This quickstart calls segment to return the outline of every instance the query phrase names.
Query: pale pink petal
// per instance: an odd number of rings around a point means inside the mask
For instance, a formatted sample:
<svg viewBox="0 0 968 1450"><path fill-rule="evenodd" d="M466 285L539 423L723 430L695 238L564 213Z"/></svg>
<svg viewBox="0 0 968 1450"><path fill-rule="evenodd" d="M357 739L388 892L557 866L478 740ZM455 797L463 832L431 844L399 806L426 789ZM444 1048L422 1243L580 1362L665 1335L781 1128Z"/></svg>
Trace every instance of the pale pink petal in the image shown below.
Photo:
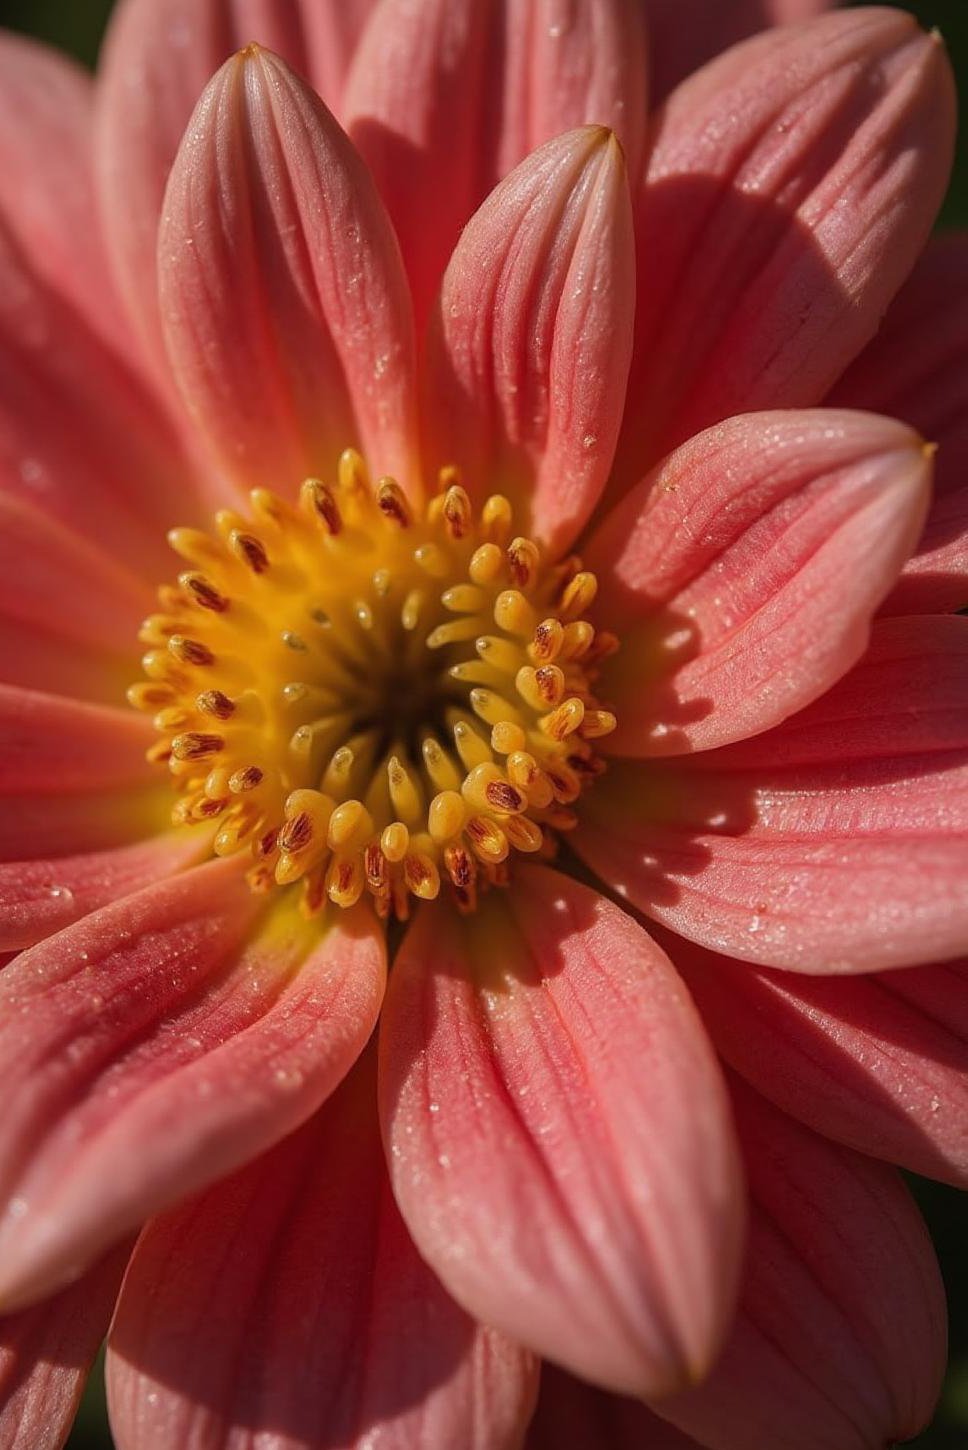
<svg viewBox="0 0 968 1450"><path fill-rule="evenodd" d="M695 1441L654 1414L646 1405L632 1398L612 1394L582 1382L552 1365L547 1364L542 1367L540 1392L536 1411L525 1442L525 1450L701 1450Z"/></svg>
<svg viewBox="0 0 968 1450"><path fill-rule="evenodd" d="M923 34L909 14L878 7L832 13L802 27L772 30L733 49L678 88L660 117L637 216L639 298L631 389L636 405L628 414L615 488L626 486L673 446L732 413L768 407L815 405L875 331L881 316L921 250L945 188L953 149L954 101L950 69L939 36Z"/></svg>
<svg viewBox="0 0 968 1450"><path fill-rule="evenodd" d="M28 500L103 548L107 542L113 554L148 578L168 565L163 534L176 523L195 522L198 506L193 476L157 406L134 375L111 353L70 304L43 282L24 250L0 220L0 491Z"/></svg>
<svg viewBox="0 0 968 1450"><path fill-rule="evenodd" d="M616 765L589 793L572 844L605 881L644 911L701 945L748 961L810 973L863 972L949 959L968 953L968 875L965 871L968 820L968 619L955 616L879 620L870 650L860 664L820 700L772 732L680 764Z"/></svg>
<svg viewBox="0 0 968 1450"><path fill-rule="evenodd" d="M231 1444L233 1450L326 1445L369 1450L458 1450L503 1450L517 1444L533 1403L537 1367L526 1353L470 1319L447 1295L411 1243L390 1193L376 1119L374 1073L366 1060L309 1123L265 1156L191 1203L148 1225L137 1246L111 1334L107 1372L111 1425L120 1450Z"/></svg>
<svg viewBox="0 0 968 1450"><path fill-rule="evenodd" d="M117 1249L69 1289L35 1307L0 1320L0 1450L61 1450L68 1436L90 1366L108 1328L130 1247Z"/></svg>
<svg viewBox="0 0 968 1450"><path fill-rule="evenodd" d="M102 207L118 281L147 354L156 370L166 370L157 292L156 260L158 227L166 181L184 132L200 94L215 71L234 51L254 41L272 49L310 80L332 108L338 105L350 56L375 0L285 0L140 0L121 0L113 12L101 57L98 80L97 161Z"/></svg>
<svg viewBox="0 0 968 1450"><path fill-rule="evenodd" d="M347 86L345 124L378 182L401 242L421 323L428 315L447 262L464 225L498 182L538 146L576 126L593 122L614 129L637 176L644 145L647 70L641 10L625 0L501 0L497 5L484 0L385 0L377 8L356 55Z"/></svg>
<svg viewBox="0 0 968 1450"><path fill-rule="evenodd" d="M185 405L225 474L239 483L292 491L306 475L332 474L340 451L359 446L375 475L392 474L414 489L414 372L411 310L397 244L372 181L331 114L279 58L254 46L231 58L213 78L199 102L171 172L159 234L159 284L167 346Z"/></svg>
<svg viewBox="0 0 968 1450"><path fill-rule="evenodd" d="M888 601L891 613L940 612L968 605L968 486L964 483L968 464L968 294L964 285L968 269L968 233L936 237L892 305L873 343L864 351L834 389L830 399L838 404L867 407L904 419L938 447L935 471L937 496L917 550Z"/></svg>
<svg viewBox="0 0 968 1450"><path fill-rule="evenodd" d="M871 1450L913 1437L931 1418L944 1370L946 1314L943 1287L927 1230L897 1173L813 1134L737 1083L733 1093L752 1192L751 1235L739 1315L723 1354L705 1384L683 1396L664 1401L656 1408L711 1450Z"/></svg>
<svg viewBox="0 0 968 1450"><path fill-rule="evenodd" d="M527 159L494 191L464 231L445 278L431 341L427 383L431 462L435 466L458 462L474 495L502 491L524 510L523 524L533 528L555 552L567 546L591 512L608 475L621 416L630 348L634 277L630 206L622 154L610 132L587 126L551 141Z"/></svg>
<svg viewBox="0 0 968 1450"><path fill-rule="evenodd" d="M375 1024L385 971L383 940L372 912L349 913L326 925L302 921L293 902L276 908L257 929L262 900L248 890L237 858L197 867L108 906L18 956L0 974L0 1055L6 1077L19 1083L0 1126L0 1176L5 1213L0 1222L0 1293L11 1309L29 1303L79 1275L103 1249L153 1213L228 1172L287 1133L314 1111L349 1068Z"/></svg>
<svg viewBox="0 0 968 1450"><path fill-rule="evenodd" d="M102 238L92 173L93 84L89 75L64 56L19 35L0 34L0 215L47 284L83 317L92 330L110 344L126 352L131 344L117 301Z"/></svg>
<svg viewBox="0 0 968 1450"><path fill-rule="evenodd" d="M640 757L707 749L765 731L817 697L861 657L869 636L870 620L920 533L930 489L930 460L919 438L901 424L864 414L818 410L741 416L720 424L682 447L628 495L595 532L584 554L601 581L597 615L620 634L623 647L607 669L603 690L617 710L620 728L608 743L609 752Z"/></svg>
<svg viewBox="0 0 968 1450"><path fill-rule="evenodd" d="M770 25L805 20L832 7L836 0L728 0L724 3L710 4L710 0L644 0L648 23L653 103L661 101L675 85L727 47Z"/></svg>
<svg viewBox="0 0 968 1450"><path fill-rule="evenodd" d="M820 1132L875 1157L887 1159L923 1175L968 1187L968 965L965 961L836 980L760 970L681 942L669 948L699 1005L718 1050L750 1082L784 1110Z"/></svg>
<svg viewBox="0 0 968 1450"><path fill-rule="evenodd" d="M394 1190L417 1246L447 1287L470 1312L543 1354L612 1388L632 1393L668 1391L705 1373L731 1311L740 1237L741 1203L738 1173L718 1072L690 1002L665 956L633 921L610 902L559 874L534 866L517 872L510 892L490 895L471 920L441 909L422 911L406 938L392 973L381 1036L381 1110Z"/></svg>
<svg viewBox="0 0 968 1450"><path fill-rule="evenodd" d="M4 861L0 866L0 949L23 948L59 930L95 910L179 870L205 852L208 842L190 830L181 830L100 851L35 860Z"/></svg>

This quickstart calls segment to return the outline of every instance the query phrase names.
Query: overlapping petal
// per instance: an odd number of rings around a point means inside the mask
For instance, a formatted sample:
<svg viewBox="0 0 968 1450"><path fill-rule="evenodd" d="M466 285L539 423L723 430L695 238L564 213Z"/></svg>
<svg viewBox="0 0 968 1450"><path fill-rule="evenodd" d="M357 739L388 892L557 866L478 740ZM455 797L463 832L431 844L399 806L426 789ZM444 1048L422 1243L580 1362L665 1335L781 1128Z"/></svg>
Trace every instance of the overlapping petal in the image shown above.
<svg viewBox="0 0 968 1450"><path fill-rule="evenodd" d="M70 1288L39 1305L0 1320L0 1447L4 1450L59 1450L67 1440L91 1363L107 1331L130 1246L117 1249Z"/></svg>
<svg viewBox="0 0 968 1450"><path fill-rule="evenodd" d="M715 1352L730 1312L739 1245L740 1209L736 1160L717 1071L690 1003L667 959L629 917L594 893L555 873L535 867L519 870L507 898L491 896L466 926L451 913L422 911L395 962L381 1032L381 1109L395 1193L417 1245L448 1288L469 1311L546 1355L614 1389L658 1394L701 1376Z"/></svg>
<svg viewBox="0 0 968 1450"><path fill-rule="evenodd" d="M580 1381L547 1363L542 1369L541 1386L536 1412L528 1431L525 1450L611 1450L702 1450L695 1441L658 1416L639 1400L609 1393Z"/></svg>
<svg viewBox="0 0 968 1450"><path fill-rule="evenodd" d="M394 474L411 490L417 489L412 315L398 248L373 182L328 110L279 58L252 46L226 63L204 91L172 168L159 235L159 284L169 356L187 409L223 474L241 484L293 491L306 476L331 473L343 448L359 446L375 475Z"/></svg>
<svg viewBox="0 0 968 1450"><path fill-rule="evenodd" d="M773 24L788 24L808 19L832 7L833 0L732 0L727 4L710 5L708 0L645 0L649 40L653 104L658 104L676 84L729 46Z"/></svg>
<svg viewBox="0 0 968 1450"><path fill-rule="evenodd" d="M122 0L114 9L99 67L98 88L97 164L101 204L118 281L147 355L157 374L164 375L166 367L157 291L156 259L158 226L167 178L195 104L212 75L233 52L253 41L271 49L311 81L331 108L338 105L349 59L375 0L339 0L338 4L300 0L168 0Z"/></svg>
<svg viewBox="0 0 968 1450"><path fill-rule="evenodd" d="M559 137L529 156L492 194L465 229L445 277L431 340L427 392L430 459L437 466L460 460L469 489L478 496L490 492L495 481L511 496L527 524L557 553L567 547L592 510L608 475L621 418L630 350L634 276L631 216L624 165L614 137L599 127L586 127Z"/></svg>
<svg viewBox="0 0 968 1450"><path fill-rule="evenodd" d="M966 607L968 600L968 437L968 304L964 284L968 263L968 234L958 233L935 238L894 302L875 339L836 385L828 401L839 405L867 407L905 420L938 447L935 471L936 495L920 544L885 606L893 613L936 612Z"/></svg>
<svg viewBox="0 0 968 1450"><path fill-rule="evenodd" d="M408 1450L416 1446L489 1450L518 1443L533 1402L537 1367L526 1353L468 1318L447 1295L412 1245L392 1198L377 1127L373 1063L364 1060L313 1120L267 1155L190 1204L149 1225L137 1245L111 1335L107 1379L112 1426L120 1450L231 1443L238 1450L272 1443Z"/></svg>
<svg viewBox="0 0 968 1450"><path fill-rule="evenodd" d="M302 922L291 903L278 905L254 932L262 908L245 883L238 861L200 866L107 907L22 954L4 970L0 983L3 1008L0 1059L22 1084L4 1119L0 1155L5 1212L0 1224L0 1294L11 1308L31 1302L77 1276L102 1250L142 1220L263 1150L311 1114L349 1068L372 1029L379 1006L385 968L382 936L372 915L349 914L325 929Z"/></svg>
<svg viewBox="0 0 968 1450"><path fill-rule="evenodd" d="M875 330L884 309L914 264L945 189L951 157L954 117L953 85L942 44L900 11L876 7L823 16L809 25L770 31L732 49L678 87L660 117L637 212L638 302L631 397L615 486L627 486L671 446L740 410L815 405Z"/></svg>
<svg viewBox="0 0 968 1450"><path fill-rule="evenodd" d="M965 1007L968 964L963 961L836 980L760 970L679 941L673 950L677 967L684 975L720 1052L744 1077L787 1112L824 1134L860 1151L959 1186L968 1186L968 1012Z"/></svg>
<svg viewBox="0 0 968 1450"><path fill-rule="evenodd" d="M932 1414L942 1376L946 1349L944 1292L928 1233L899 1176L893 1170L826 1141L786 1117L747 1088L735 1084L734 1101L750 1179L751 1235L739 1312L724 1353L702 1387L660 1404L660 1412L712 1450L746 1450L764 1445L773 1450L866 1450L909 1438L922 1429Z"/></svg>
<svg viewBox="0 0 968 1450"><path fill-rule="evenodd" d="M867 642L870 620L918 537L929 499L930 461L918 437L899 424L867 414L804 410L736 417L688 442L639 485L596 529L584 554L600 579L600 614L622 633L622 651L604 677L603 690L617 708L619 727L607 747L616 754L643 757L707 749L766 730L816 698L858 660Z"/></svg>
<svg viewBox="0 0 968 1450"><path fill-rule="evenodd" d="M0 215L47 285L83 317L93 331L126 354L132 343L116 297L99 223L92 164L94 86L90 76L65 57L26 38L6 33L0 35Z"/></svg>
<svg viewBox="0 0 968 1450"><path fill-rule="evenodd" d="M20 949L41 940L95 910L178 871L207 850L209 841L188 828L102 849L38 859L15 859L0 863L0 950ZM119 834L124 838L126 826L119 824ZM53 845L63 845L61 837Z"/></svg>
<svg viewBox="0 0 968 1450"><path fill-rule="evenodd" d="M164 532L177 522L194 522L199 507L195 480L163 414L131 370L105 346L71 304L44 282L18 239L0 220L0 490L31 502L94 543L110 538L119 555L151 579L166 560Z"/></svg>
<svg viewBox="0 0 968 1450"><path fill-rule="evenodd" d="M590 793L574 846L607 882L640 908L701 945L746 960L810 973L861 972L955 958L968 951L968 887L964 871L968 805L968 673L964 667L968 619L943 617L879 621L870 650L859 666L811 707L773 731L741 744L699 755L685 767L617 765Z"/></svg>
<svg viewBox="0 0 968 1450"><path fill-rule="evenodd" d="M75 701L65 697L0 685L0 803L0 860L12 861L94 850L132 840L158 826L164 813L158 802L163 789L144 757L152 736L148 723L128 711Z"/></svg>
<svg viewBox="0 0 968 1450"><path fill-rule="evenodd" d="M385 197L406 258L419 321L426 318L460 231L498 182L534 150L559 134L588 122L614 129L637 176L643 152L646 108L646 69L642 10L621 0L591 0L578 6L561 0L427 0L417 7L408 0L388 0L378 6L354 59L347 88L345 123Z"/></svg>

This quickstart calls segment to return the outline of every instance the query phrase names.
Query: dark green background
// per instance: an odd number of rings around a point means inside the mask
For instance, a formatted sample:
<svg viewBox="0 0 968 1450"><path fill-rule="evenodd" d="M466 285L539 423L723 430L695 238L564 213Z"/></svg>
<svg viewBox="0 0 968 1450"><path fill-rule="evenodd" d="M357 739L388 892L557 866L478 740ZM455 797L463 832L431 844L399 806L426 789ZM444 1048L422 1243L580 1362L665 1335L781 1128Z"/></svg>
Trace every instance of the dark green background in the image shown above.
<svg viewBox="0 0 968 1450"><path fill-rule="evenodd" d="M911 1445L918 1450L968 1450L968 1239L964 1198L950 1189L912 1179L912 1184L932 1229L948 1287L951 1304L951 1371L934 1426ZM113 0L0 0L0 23L32 33L70 51L89 64L94 64L102 31ZM968 127L964 125L968 103L968 0L920 0L899 6L915 14L926 27L938 26L949 45L964 99L961 109L963 140L959 148L953 181L942 217L943 226L968 223ZM68 1450L102 1450L111 1444L104 1417L102 1390L99 1378L91 1386Z"/></svg>

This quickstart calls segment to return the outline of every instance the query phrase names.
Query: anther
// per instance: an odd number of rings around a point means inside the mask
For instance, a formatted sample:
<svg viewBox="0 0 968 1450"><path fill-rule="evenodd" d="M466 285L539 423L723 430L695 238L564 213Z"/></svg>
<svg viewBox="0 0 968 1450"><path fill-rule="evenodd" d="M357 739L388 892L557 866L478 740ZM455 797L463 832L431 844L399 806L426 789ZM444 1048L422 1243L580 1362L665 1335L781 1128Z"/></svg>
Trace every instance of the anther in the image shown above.
<svg viewBox="0 0 968 1450"><path fill-rule="evenodd" d="M600 738L614 731L617 725L617 718L612 712L600 709L586 709L580 730L582 736L587 739Z"/></svg>
<svg viewBox="0 0 968 1450"><path fill-rule="evenodd" d="M201 760L209 758L223 749L225 740L220 735L197 732L188 732L177 736L171 742L171 753L177 760L190 761Z"/></svg>
<svg viewBox="0 0 968 1450"><path fill-rule="evenodd" d="M195 702L196 707L200 713L210 715L221 720L227 720L235 713L236 707L232 700L221 690L216 689L203 692L196 697Z"/></svg>
<svg viewBox="0 0 968 1450"><path fill-rule="evenodd" d="M377 506L386 519L401 528L408 528L413 521L406 496L398 483L393 478L385 477L379 481L376 493Z"/></svg>
<svg viewBox="0 0 968 1450"><path fill-rule="evenodd" d="M168 641L168 649L173 656L182 663L200 667L208 667L215 663L215 657L212 651L203 643L180 635L173 635Z"/></svg>
<svg viewBox="0 0 968 1450"><path fill-rule="evenodd" d="M235 794L245 793L256 788L264 780L264 772L257 766L251 765L234 772L230 777L228 783L229 789Z"/></svg>
<svg viewBox="0 0 968 1450"><path fill-rule="evenodd" d="M520 589L527 589L535 581L540 565L540 554L536 544L532 540L519 536L513 540L506 550L506 555L513 583Z"/></svg>
<svg viewBox="0 0 968 1450"><path fill-rule="evenodd" d="M549 663L555 659L562 647L564 636L563 626L557 618L549 618L537 625L528 648L529 656L537 663Z"/></svg>
<svg viewBox="0 0 968 1450"><path fill-rule="evenodd" d="M562 741L581 726L584 715L584 704L578 697L574 696L565 701L552 712L539 720L540 728L555 741Z"/></svg>
<svg viewBox="0 0 968 1450"><path fill-rule="evenodd" d="M193 601L201 608L218 613L223 613L229 608L229 601L205 575L194 572L184 572L179 577L179 583Z"/></svg>
<svg viewBox="0 0 968 1450"><path fill-rule="evenodd" d="M311 478L304 481L300 490L300 499L306 509L318 519L332 537L340 533L343 523L339 508L332 490L322 480Z"/></svg>
<svg viewBox="0 0 968 1450"><path fill-rule="evenodd" d="M457 484L447 488L443 501L443 516L448 532L453 539L458 540L466 536L472 525L472 513L470 500L465 490Z"/></svg>
<svg viewBox="0 0 968 1450"><path fill-rule="evenodd" d="M259 575L265 572L269 565L268 555L262 542L252 534L234 529L229 535L228 544L234 555L254 573Z"/></svg>
<svg viewBox="0 0 968 1450"><path fill-rule="evenodd" d="M310 842L313 836L312 821L307 811L300 811L296 816L286 822L279 834L278 843L281 850L293 854L305 848Z"/></svg>

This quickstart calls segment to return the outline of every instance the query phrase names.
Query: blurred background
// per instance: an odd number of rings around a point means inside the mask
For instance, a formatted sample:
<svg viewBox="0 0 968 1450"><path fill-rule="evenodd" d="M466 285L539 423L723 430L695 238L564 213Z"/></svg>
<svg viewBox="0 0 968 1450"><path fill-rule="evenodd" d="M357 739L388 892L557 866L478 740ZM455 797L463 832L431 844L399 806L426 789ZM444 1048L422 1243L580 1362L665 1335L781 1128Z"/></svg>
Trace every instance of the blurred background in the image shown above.
<svg viewBox="0 0 968 1450"><path fill-rule="evenodd" d="M951 1317L951 1362L944 1395L932 1427L911 1444L912 1450L968 1450L968 1216L965 1197L948 1188L911 1178L911 1185L931 1228L948 1288ZM0 0L0 25L27 32L73 54L93 68L113 0ZM948 44L960 85L962 133L953 178L940 223L941 227L968 225L968 0L912 0L897 7L913 13L926 28L938 27ZM109 1450L111 1442L104 1411L102 1380L99 1372L93 1377L67 1450ZM728 4L731 0L710 0L714 4Z"/></svg>

